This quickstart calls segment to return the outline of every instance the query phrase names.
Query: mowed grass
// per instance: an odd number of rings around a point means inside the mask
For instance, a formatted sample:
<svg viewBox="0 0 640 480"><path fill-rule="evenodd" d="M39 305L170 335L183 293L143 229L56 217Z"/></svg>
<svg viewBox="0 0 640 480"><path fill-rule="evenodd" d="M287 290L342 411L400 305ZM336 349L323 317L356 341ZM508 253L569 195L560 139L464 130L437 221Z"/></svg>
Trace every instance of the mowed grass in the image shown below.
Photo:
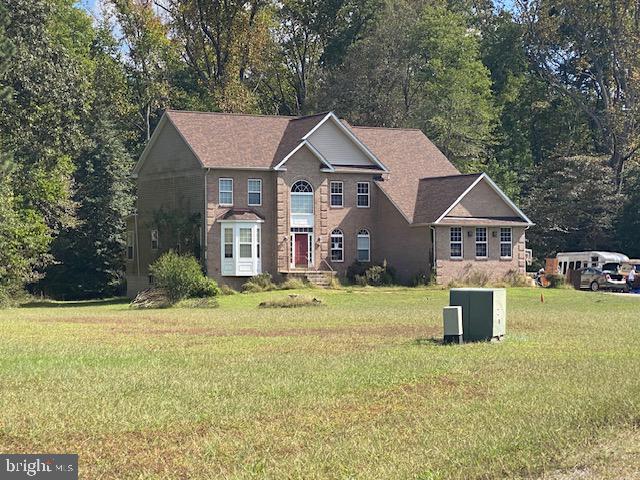
<svg viewBox="0 0 640 480"><path fill-rule="evenodd" d="M633 436L640 417L640 298L568 290L544 291L545 303L536 289L509 289L507 335L505 342L441 346L441 308L448 303L448 291L424 289L366 289L334 291L316 290L306 292L324 301L321 308L258 309L259 302L287 297L290 291L222 297L218 309L130 310L125 302L58 304L0 311L0 452L78 452L82 478L101 479L231 478L368 479L411 478L493 478L556 475L559 469L573 467L572 459L618 432Z"/></svg>

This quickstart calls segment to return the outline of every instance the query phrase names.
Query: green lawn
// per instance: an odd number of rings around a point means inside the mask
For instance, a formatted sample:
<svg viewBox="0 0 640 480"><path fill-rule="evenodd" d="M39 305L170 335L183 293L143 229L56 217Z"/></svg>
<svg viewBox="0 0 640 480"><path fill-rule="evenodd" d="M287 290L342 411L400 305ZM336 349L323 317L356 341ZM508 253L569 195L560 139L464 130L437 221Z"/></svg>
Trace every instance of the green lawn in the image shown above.
<svg viewBox="0 0 640 480"><path fill-rule="evenodd" d="M258 309L258 302L290 294L283 292L222 297L218 309L133 311L123 302L39 305L0 312L0 452L79 452L82 478L144 479L189 478L356 478L360 479L537 477L573 466L572 459L617 432L630 432L640 421L640 298L566 290L544 291L544 304L537 289L513 289L508 292L507 340L497 344L440 345L442 307L448 303L447 291L422 289L356 289L338 291L310 290L327 306L292 309Z"/></svg>

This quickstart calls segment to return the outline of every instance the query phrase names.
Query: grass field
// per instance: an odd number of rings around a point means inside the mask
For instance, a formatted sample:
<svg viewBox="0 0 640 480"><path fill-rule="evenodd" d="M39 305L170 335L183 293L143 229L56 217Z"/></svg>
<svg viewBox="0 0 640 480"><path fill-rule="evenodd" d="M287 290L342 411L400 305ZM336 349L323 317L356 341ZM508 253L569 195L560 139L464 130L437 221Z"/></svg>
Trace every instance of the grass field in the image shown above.
<svg viewBox="0 0 640 480"><path fill-rule="evenodd" d="M447 304L447 291L420 289L358 289L337 291L314 290L310 293L324 301L325 306L290 309L258 309L259 302L288 295L282 292L222 297L218 309L182 309L135 311L122 302L38 305L0 312L0 451L32 453L51 452L80 453L81 479L237 478L364 479L417 478L638 478L640 437L635 427L640 424L640 299L568 290L545 291L545 302L541 304L539 289L513 289L508 292L507 340L498 344L440 345L442 307Z"/></svg>

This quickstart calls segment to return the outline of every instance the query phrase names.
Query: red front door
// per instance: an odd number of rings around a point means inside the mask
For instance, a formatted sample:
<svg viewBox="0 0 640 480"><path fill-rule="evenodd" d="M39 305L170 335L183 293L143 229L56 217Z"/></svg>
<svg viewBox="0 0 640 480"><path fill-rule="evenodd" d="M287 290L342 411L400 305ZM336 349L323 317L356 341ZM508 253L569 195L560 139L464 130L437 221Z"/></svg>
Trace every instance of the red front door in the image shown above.
<svg viewBox="0 0 640 480"><path fill-rule="evenodd" d="M308 234L295 234L295 266L297 267L308 268Z"/></svg>

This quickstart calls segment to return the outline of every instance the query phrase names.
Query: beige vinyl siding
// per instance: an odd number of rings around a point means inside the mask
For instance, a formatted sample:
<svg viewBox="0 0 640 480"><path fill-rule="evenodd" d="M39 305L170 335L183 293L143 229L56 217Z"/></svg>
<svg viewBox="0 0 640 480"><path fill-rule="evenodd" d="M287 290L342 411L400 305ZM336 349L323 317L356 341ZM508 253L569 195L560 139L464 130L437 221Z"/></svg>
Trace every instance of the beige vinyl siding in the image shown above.
<svg viewBox="0 0 640 480"><path fill-rule="evenodd" d="M327 120L324 124L319 127L309 138L309 142L320 152L327 161L333 165L352 165L365 166L374 165L371 161L353 141L331 120Z"/></svg>

